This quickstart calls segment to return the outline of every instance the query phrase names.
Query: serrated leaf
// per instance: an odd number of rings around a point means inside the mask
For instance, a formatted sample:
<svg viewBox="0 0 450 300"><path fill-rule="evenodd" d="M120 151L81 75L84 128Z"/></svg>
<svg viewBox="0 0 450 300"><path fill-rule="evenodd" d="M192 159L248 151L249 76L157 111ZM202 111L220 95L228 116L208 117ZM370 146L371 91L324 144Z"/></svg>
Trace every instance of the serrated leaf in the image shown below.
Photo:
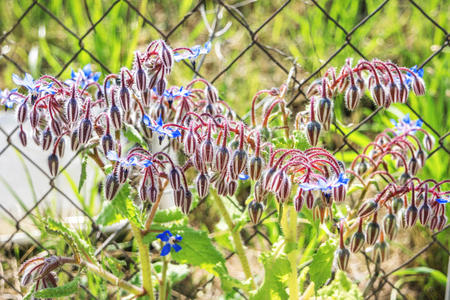
<svg viewBox="0 0 450 300"><path fill-rule="evenodd" d="M79 181L78 188L78 192L80 192L85 182L87 176L86 171L87 163L87 159L88 157L86 153L84 153L82 157L81 167L81 171Z"/></svg>
<svg viewBox="0 0 450 300"><path fill-rule="evenodd" d="M264 266L265 273L264 277L264 281L260 288L257 290L256 294L252 295L251 299L257 300L258 299L287 299L288 295L285 290L286 286L284 279L286 275L290 272L290 265L288 259L284 256L275 257L271 254L263 253L261 256L261 260Z"/></svg>
<svg viewBox="0 0 450 300"><path fill-rule="evenodd" d="M101 211L96 220L96 224L106 226L114 224L124 219L121 215L118 214L115 208L111 202L105 202L105 203Z"/></svg>
<svg viewBox="0 0 450 300"><path fill-rule="evenodd" d="M140 133L131 125L125 123L124 131L124 135L130 142L134 142L140 144L140 145L144 145L145 144L143 139Z"/></svg>
<svg viewBox="0 0 450 300"><path fill-rule="evenodd" d="M321 296L322 299L337 299L360 300L364 299L359 289L357 284L348 278L344 271L338 270L336 274L335 279L328 285L323 287L317 291L317 296Z"/></svg>
<svg viewBox="0 0 450 300"><path fill-rule="evenodd" d="M79 288L79 277L76 277L75 279L61 286L56 287L52 288L48 288L40 290L34 293L34 297L39 298L51 298L66 297L71 295L77 292Z"/></svg>
<svg viewBox="0 0 450 300"><path fill-rule="evenodd" d="M315 282L315 286L316 292L331 276L331 270L333 262L334 257L334 253L336 249L336 243L330 240L325 243L321 245L315 254L313 254L312 261L310 268L310 275L311 281Z"/></svg>
<svg viewBox="0 0 450 300"><path fill-rule="evenodd" d="M154 218L153 221L157 223L165 223L177 221L181 220L186 217L185 216L178 208L173 208L169 209L159 209L156 213Z"/></svg>

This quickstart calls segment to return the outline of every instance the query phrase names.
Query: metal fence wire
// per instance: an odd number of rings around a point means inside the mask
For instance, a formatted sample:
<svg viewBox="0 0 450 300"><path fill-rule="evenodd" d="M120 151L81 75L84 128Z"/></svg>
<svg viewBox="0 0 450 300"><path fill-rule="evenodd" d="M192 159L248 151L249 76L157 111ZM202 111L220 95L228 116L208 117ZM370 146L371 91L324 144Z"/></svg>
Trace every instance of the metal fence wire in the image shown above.
<svg viewBox="0 0 450 300"><path fill-rule="evenodd" d="M242 51L226 66L216 74L201 74L201 64L194 69L191 65L187 64L195 73L213 83L226 74L231 67L241 61L242 57L250 55L251 49L258 48L267 57L267 61L288 75L289 71L273 54L286 55L282 51L262 42L257 39L258 33L266 29L267 25L280 16L281 11L288 10L292 1L285 1L261 24L249 24L246 17L236 7L221 0L209 2L201 0L170 30L164 32L129 0L114 0L100 18L81 36L72 30L40 1L34 0L12 26L0 35L0 48L7 44L8 37L14 35L14 31L27 17L32 10L40 10L56 21L62 32L77 39L79 47L72 56L61 68L56 77L60 76L81 53L87 54L106 71L111 73L108 67L92 52L85 47L84 42L88 34L95 34L96 27L110 16L110 12L120 2L124 3L142 19L145 26L149 26L158 32L161 38L170 42L171 36L191 18L207 5L218 11L225 10L233 19L250 37L250 42L242 47ZM8 237L0 241L0 250L6 252L13 251L17 237L24 234L30 242L31 249L47 250L24 224L51 194L56 193L65 199L91 223L90 236L99 247L95 255L100 255L102 249L114 247L120 253L120 257L130 266L136 263L116 241L117 234L128 225L126 223L112 234L105 234L88 213L83 210L78 200L69 195L55 184L56 178L51 178L46 171L21 149L13 138L18 128L6 128L0 124L0 158L9 149L13 149L21 154L26 162L34 166L39 175L48 180L48 187L41 197L21 217L12 212L0 201L0 209L5 219L14 223L15 229ZM355 31L364 26L370 20L377 17L389 0L383 1L376 9L369 13L349 31L327 12L326 8L314 0L310 0L311 6L315 6L316 13L327 19L346 35L341 44L334 53L306 78L300 79L293 76L292 97L289 101L290 106L298 99L307 97L304 93L306 86L344 49L351 48L357 56L367 59L363 52L356 46L352 39ZM448 234L448 226L442 232L430 235L428 244L404 262L388 271L373 263L366 254L367 270L371 277L367 284L364 296L368 299L377 299L383 291L396 289L399 297L406 299L406 295L393 283L393 273L413 263L424 253L436 247L441 248L450 256L450 250L437 239L436 234ZM424 57L422 62L416 62L420 68L424 66L440 54L444 55L443 51L449 44L449 33L414 1L403 1L420 12L429 24L444 33L445 37L441 45L428 57ZM358 152L349 142L348 138L379 113L379 108L354 126L351 131L345 134L338 124L334 123L337 133L342 136L342 144L336 148L334 154L347 147L353 151ZM406 104L412 113L424 121L424 125L438 137L437 147L427 155L430 157L439 153L450 154L444 143L450 132L440 135L413 106ZM276 212L271 212L257 225L245 228L242 233L246 244L259 235L270 244L270 240L261 229L261 224ZM0 267L0 288L22 295L20 288ZM26 68L6 53L0 53L1 57L9 64L14 65L18 72L25 73ZM194 293L185 297L190 298L213 282L214 277L198 286ZM77 153L65 163L62 170L67 170L76 160ZM97 299L86 287L82 287L91 299ZM208 33L212 42L215 38L215 29ZM126 275L126 279L131 279L136 272ZM235 204L244 214L245 207ZM86 12L89 17L89 7L85 5ZM234 253L230 253L226 258L230 259ZM198 206L206 205L202 200Z"/></svg>

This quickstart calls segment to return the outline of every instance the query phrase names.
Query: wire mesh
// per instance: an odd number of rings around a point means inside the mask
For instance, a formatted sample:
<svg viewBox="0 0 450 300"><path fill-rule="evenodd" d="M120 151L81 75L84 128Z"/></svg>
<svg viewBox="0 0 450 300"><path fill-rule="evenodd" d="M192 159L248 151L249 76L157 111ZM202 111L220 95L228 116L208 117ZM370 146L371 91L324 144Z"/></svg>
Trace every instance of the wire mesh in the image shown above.
<svg viewBox="0 0 450 300"><path fill-rule="evenodd" d="M0 158L11 148L21 154L26 162L32 165L38 173L48 181L47 188L33 206L29 207L23 216L16 215L0 202L0 208L6 217L14 223L14 230L0 245L1 250L12 249L15 238L20 234L24 234L35 248L46 250L35 235L31 233L25 223L27 219L36 214L36 209L53 193L57 193L69 202L91 224L90 235L102 249L111 245L117 249L127 264L135 264L134 260L119 245L116 240L116 233L108 235L103 232L92 217L83 210L78 201L54 184L57 179L49 176L48 172L39 166L28 153L24 152L13 138L19 128L5 128L0 123L0 135L4 140L0 140ZM85 46L84 42L89 35L96 34L96 27L108 18L114 7L120 3L124 3L142 19L143 23L156 31L162 39L169 40L191 18L207 5L207 1L201 0L169 30L162 30L130 0L114 0L96 22L92 22L88 6L84 6L91 25L89 29L81 35L72 30L40 1L34 0L23 12L16 22L0 36L0 48L7 43L8 37L14 34L15 29L24 21L32 10L40 10L51 17L65 34L78 40L78 47L71 58L62 65L56 77L60 76L81 53L89 55L92 60L107 72L111 72L107 64L103 63L95 54ZM246 16L239 11L236 6L221 0L212 2L218 15L220 9L224 9L250 37L249 43L243 46L242 51L225 66L215 74L201 74L202 62L195 66L185 63L196 75L215 83L246 56L250 55L252 49L257 48L266 56L268 61L287 75L290 71L274 54L287 58L295 68L295 60L275 47L258 40L258 34L266 29L267 25L279 17L284 10L288 10L292 1L284 1L262 24L250 24ZM385 0L350 30L346 30L317 0L311 0L311 5L316 7L316 13L320 14L346 35L338 49L328 57L319 68L311 72L307 78L301 79L293 76L292 96L288 103L291 105L300 98L307 99L304 90L307 84L335 59L337 55L347 48L352 49L357 56L367 59L363 52L359 49L352 39L355 32L370 20L377 17L390 0ZM413 263L424 253L437 246L450 255L449 249L438 240L437 235L441 233L431 234L429 243L403 263L388 271L373 263L365 253L368 273L372 275L372 279L367 283L365 299L377 299L383 289L387 285L396 290L403 299L407 298L392 281L393 273ZM441 31L446 36L441 44L431 55L416 63L421 69L437 56L442 55L449 42L449 33L414 1L404 1L418 11L428 20L430 25ZM381 109L377 109L358 123L346 134L335 121L334 125L337 133L342 136L342 144L336 147L335 154L347 147L358 154L348 138L377 115ZM450 153L445 144L450 132L440 135L420 113L417 109L407 104L412 113L424 121L424 125L438 137L437 147L429 153L428 157L441 153ZM244 228L245 245L258 236L262 237L270 247L271 243L261 226L276 211L272 211L256 225ZM2 52L0 57L13 66L21 73L25 73L27 69L7 54ZM0 271L0 278L14 293L21 294L20 288ZM78 153L66 161L58 176L75 163ZM217 30L216 25L209 33L209 40L214 41ZM197 292L201 291L215 279L211 279L197 287ZM97 299L84 285L83 288L92 299ZM245 208L238 203L232 203L244 213ZM235 253L229 253L226 259L230 259ZM135 273L125 275L127 279L131 278ZM449 225L442 230L448 233ZM204 205L202 200L197 207ZM95 255L100 255L101 251L97 251Z"/></svg>

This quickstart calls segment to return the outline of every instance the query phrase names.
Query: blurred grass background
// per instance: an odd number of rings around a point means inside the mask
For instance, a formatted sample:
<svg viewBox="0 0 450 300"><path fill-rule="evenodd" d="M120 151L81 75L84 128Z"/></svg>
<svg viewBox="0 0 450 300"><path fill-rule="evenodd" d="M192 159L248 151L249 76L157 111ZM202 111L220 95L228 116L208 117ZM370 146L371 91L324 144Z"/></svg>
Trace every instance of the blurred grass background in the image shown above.
<svg viewBox="0 0 450 300"><path fill-rule="evenodd" d="M143 49L151 40L161 38L158 30L167 34L198 5L198 1L191 0L175 1L138 1L38 0L2 0L0 4L0 36L15 26L6 39L0 42L0 90L12 86L11 74L26 71L37 77L45 73L57 75L64 79L70 77L71 68L75 70L92 62L94 70L118 72L121 66L130 66L133 59L133 49ZM205 1L205 8L199 7L167 38L172 47L189 46L205 43L209 37L208 26L212 26L218 15L217 26L218 36L213 39L213 50L205 58L200 74L215 83L222 97L242 116L249 110L251 97L259 90L279 85L286 81L287 74L270 59L258 45L252 44L252 36L223 6L218 10L215 1ZM257 33L256 40L288 71L296 61L296 79L301 82L316 70L346 43L346 33L384 2L380 0L342 0L338 1L322 0L317 3L342 26L344 31L331 22L312 1L292 1ZM407 0L392 0L352 34L350 43L369 59L376 58L387 60L409 67L420 64L442 46L448 37ZM409 103L433 129L442 137L450 131L448 46L425 66L426 95L421 97L410 96ZM349 136L347 141L358 150L368 143L375 135L391 125L389 120L410 112L412 119L418 119L407 106L398 104L380 112ZM286 2L278 0L240 1L225 1L232 12L243 17L252 31L256 30ZM376 108L368 101L363 101L359 108L351 114L344 109L343 98L337 97L335 104L336 121L346 134ZM439 149L429 160L417 177L441 180L449 178L450 157L444 149ZM446 0L417 1L421 8L437 23L447 30L449 23L449 6ZM438 247L419 260L420 264L446 272L446 253ZM170 78L170 84L185 85L194 75L193 70L179 62ZM332 151L344 144L343 136L333 127L323 138L326 148ZM348 56L358 60L361 56L348 44L327 66L340 67ZM346 145L336 156L348 163L355 157L354 152ZM418 275L420 282L418 291L423 288L432 295L436 286ZM301 96L296 99L292 108L293 112L304 109L307 101ZM450 137L443 137L440 144L450 150ZM35 4L16 27L19 19L34 2ZM449 246L449 238L444 236L439 240ZM418 236L426 236L425 230L421 229ZM405 247L402 251L407 254L409 250ZM154 24L158 29L153 28L148 22ZM412 237L409 246L415 243ZM326 68L316 76L322 75Z"/></svg>

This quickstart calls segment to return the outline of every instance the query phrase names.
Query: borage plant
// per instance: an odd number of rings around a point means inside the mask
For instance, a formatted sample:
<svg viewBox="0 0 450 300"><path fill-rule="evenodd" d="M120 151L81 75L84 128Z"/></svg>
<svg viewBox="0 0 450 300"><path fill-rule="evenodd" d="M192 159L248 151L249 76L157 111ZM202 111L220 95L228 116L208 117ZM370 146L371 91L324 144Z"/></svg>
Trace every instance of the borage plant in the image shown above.
<svg viewBox="0 0 450 300"><path fill-rule="evenodd" d="M398 229L406 229L419 223L433 230L442 230L446 225L445 205L449 192L441 189L449 180L440 182L414 177L426 161L426 153L433 149L434 138L423 128L421 120L413 122L407 116L379 135L355 159L349 168L325 149L317 146L322 128L328 130L333 116L334 95L345 93L345 107L354 110L367 89L376 105L387 108L392 103L406 103L410 89L419 96L425 93L422 70L401 68L390 62L360 61L353 68L349 59L338 75L333 67L307 89L310 105L306 112L299 112L292 123L285 98L288 85L258 92L252 100L251 125L237 118L227 103L220 99L216 88L203 78L195 79L183 86L169 86L167 79L177 61L196 58L209 52L210 45L171 49L163 40L150 42L144 52L136 51L133 67L105 77L102 86L98 82L100 75L87 66L63 82L47 74L35 80L28 74L22 79L14 74L13 79L20 89L2 92L2 103L9 108L16 104L20 141L25 148L29 135L43 151L48 151L48 165L51 176L57 176L67 140L71 150L91 159L105 174L103 196L107 201L95 222L106 226L124 219L128 220L138 254L138 272L131 273L128 263L106 254L103 246L98 250L91 240L50 218L42 221L48 230L62 237L72 249L72 253L56 253L48 257L36 256L24 262L19 272L24 286L33 285L28 292L35 297L52 297L68 295L78 291L77 285L108 284L119 288L122 297L169 298L174 284L187 276L186 264L203 269L220 278L224 294L231 298L239 293L255 299L309 297L315 291L323 297L338 293L347 297L362 297L355 285L341 271L336 274L336 290L324 285L335 268L346 270L351 252L356 253L367 245L375 263L380 264L387 256L388 240L393 240ZM227 230L211 238L203 231L190 227L186 216L205 199L220 213ZM271 250L260 254L261 265L250 262L240 231L251 221L256 231L262 223L270 236ZM234 251L238 256L245 278L240 281L230 275L219 246ZM78 266L81 274L71 282L58 286L58 274L67 265ZM243 214L229 205L237 200L247 206L248 213ZM265 94L261 119L257 113L257 99ZM160 202L172 203L178 209L160 209ZM86 176L86 164L83 163L80 187ZM248 197L236 191L252 189ZM257 276L263 266L266 275ZM377 221L385 213L381 226ZM418 134L424 135L423 142L419 141Z"/></svg>

